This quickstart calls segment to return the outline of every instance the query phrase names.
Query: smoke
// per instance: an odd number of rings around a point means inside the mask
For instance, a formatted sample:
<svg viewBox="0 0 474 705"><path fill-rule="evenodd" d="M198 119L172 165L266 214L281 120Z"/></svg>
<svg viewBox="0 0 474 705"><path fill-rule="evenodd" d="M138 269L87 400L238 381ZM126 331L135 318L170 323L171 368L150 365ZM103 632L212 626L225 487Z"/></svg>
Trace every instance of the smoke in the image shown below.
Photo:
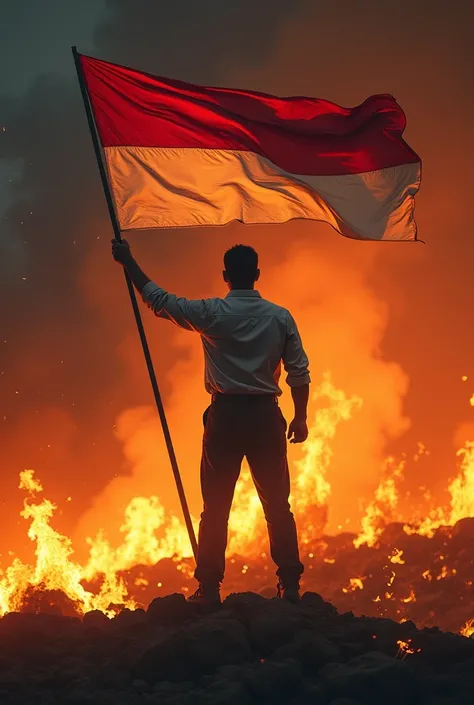
<svg viewBox="0 0 474 705"><path fill-rule="evenodd" d="M334 525L355 514L353 497L370 495L383 454L425 441L437 459L435 482L444 485L453 465L451 439L468 412L459 380L472 367L472 289L469 285L473 245L465 230L473 182L467 154L472 153L470 67L472 63L471 18L461 2L400 3L395 17L374 0L361 3L252 2L157 3L110 0L95 33L95 53L103 58L161 74L209 84L241 85L266 91L320 95L346 105L358 103L373 92L393 92L408 114L407 140L424 158L424 182L418 202L418 224L428 246L374 246L345 241L321 226L301 223L271 228L232 227L213 230L132 235L134 250L152 277L171 290L191 297L218 295L222 251L237 240L251 243L260 251L263 266L262 293L293 309L310 355L314 382L329 368L337 385L365 399L362 410L337 436L331 478L335 498L330 520ZM4 475L1 549L23 550L23 526L16 532L18 472L33 466L53 501L73 497L60 528L82 538L104 525L110 531L122 521L124 507L134 494L158 493L166 507L179 511L121 272L109 259L110 228L70 57L61 58L71 62L70 77L44 76L34 81L23 96L0 96L0 158L14 172L0 238L1 297L0 434ZM199 510L198 463L201 413L205 405L199 339L147 316L146 323L178 457L195 514ZM406 415L414 421L408 434Z"/></svg>
<svg viewBox="0 0 474 705"><path fill-rule="evenodd" d="M143 68L158 74L203 83L225 81L230 67L243 66L255 66L272 51L285 24L293 18L299 17L309 3L305 0L295 0L291 3L281 0L261 0L257 4L250 0L222 2L218 0L204 0L198 3L189 0L179 3L154 4L144 0L132 2L128 0L108 0L106 4L108 11L96 32L96 40L102 55L116 62Z"/></svg>
<svg viewBox="0 0 474 705"><path fill-rule="evenodd" d="M58 503L69 494L73 499L64 530L70 530L97 491L120 471L126 473L119 445L112 435L116 418L125 407L150 402L150 393L120 272L111 263L108 244L111 232L70 54L58 57L62 74L37 77L23 95L0 95L0 161L10 180L0 239L0 269L2 293L0 380L1 417L0 430L4 476L2 521L5 528L0 548L25 549L6 528L17 524L17 477L22 468L34 466ZM286 8L283 3L261 3L257 12L251 2L208 4L199 21L193 1L179 6L121 1L108 3L102 20L97 29L96 54L146 69L212 82L225 81L225 63L235 61L241 47L246 45L249 61L261 60L273 43L282 21L300 7L297 2ZM35 428L44 428L46 420L59 409L75 429L68 439L60 462L51 450L65 438L61 424L48 426L44 444L36 440ZM177 237L160 234L159 259L162 272L178 260ZM157 371L161 379L170 362L172 335L161 341ZM201 245L188 242L181 266L189 270ZM69 78L63 76L64 63L70 61ZM162 385L165 396L170 392L170 383Z"/></svg>

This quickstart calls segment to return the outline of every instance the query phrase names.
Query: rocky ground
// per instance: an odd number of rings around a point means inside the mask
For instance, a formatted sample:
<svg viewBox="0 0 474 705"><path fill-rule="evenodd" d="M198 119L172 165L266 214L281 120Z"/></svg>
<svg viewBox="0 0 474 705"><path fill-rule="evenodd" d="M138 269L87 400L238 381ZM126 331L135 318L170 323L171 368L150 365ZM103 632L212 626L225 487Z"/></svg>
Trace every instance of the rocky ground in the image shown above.
<svg viewBox="0 0 474 705"><path fill-rule="evenodd" d="M86 614L83 619L47 614L7 614L0 622L0 703L7 705L129 705L242 705L287 703L291 705L471 705L474 700L474 639L441 632L436 628L417 630L412 622L399 623L386 619L356 617L351 613L340 614L316 593L306 593L299 606L249 593L229 595L219 612L201 616L180 594L155 599L147 610L121 611L112 621L99 612ZM409 644L400 649L398 642Z"/></svg>

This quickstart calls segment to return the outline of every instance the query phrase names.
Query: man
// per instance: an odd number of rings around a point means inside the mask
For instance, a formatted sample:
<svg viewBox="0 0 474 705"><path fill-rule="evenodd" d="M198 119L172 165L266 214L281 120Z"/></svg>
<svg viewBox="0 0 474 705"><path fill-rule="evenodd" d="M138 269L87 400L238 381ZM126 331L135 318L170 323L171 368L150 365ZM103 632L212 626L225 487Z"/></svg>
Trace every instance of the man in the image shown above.
<svg viewBox="0 0 474 705"><path fill-rule="evenodd" d="M230 291L225 298L189 300L170 294L150 281L133 258L128 243L114 241L112 247L114 259L124 266L143 300L156 315L201 335L205 358L205 386L213 401L204 414L204 431L201 470L201 485L204 505L199 530L197 566L195 574L199 587L190 600L209 608L220 604L220 585L224 576L228 518L242 461L246 457L262 504L268 528L271 556L278 568L278 595L291 602L299 601L299 582L303 569L299 556L295 521L288 502L290 489L286 442L286 423L277 403L281 390L278 384L282 360L294 402L295 414L288 430L288 439L294 443L304 442L308 435L306 416L310 382L308 363L295 322L287 310L263 299L254 287L260 276L257 253L250 246L236 245L225 253L223 277Z"/></svg>

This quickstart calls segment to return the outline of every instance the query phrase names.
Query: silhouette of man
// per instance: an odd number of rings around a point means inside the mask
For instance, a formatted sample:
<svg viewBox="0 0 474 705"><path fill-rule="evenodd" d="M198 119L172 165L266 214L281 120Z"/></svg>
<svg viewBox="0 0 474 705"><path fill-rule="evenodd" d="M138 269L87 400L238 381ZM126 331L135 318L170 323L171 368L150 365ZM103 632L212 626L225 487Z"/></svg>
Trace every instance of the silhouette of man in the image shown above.
<svg viewBox="0 0 474 705"><path fill-rule="evenodd" d="M242 461L246 457L263 509L268 528L271 556L278 569L278 596L291 602L299 601L299 581L304 568L299 558L296 527L289 503L290 484L286 440L296 443L304 442L308 436L307 413L310 380L308 362L295 321L287 310L262 298L254 286L260 275L257 252L249 246L236 245L225 253L223 277L230 291L225 298L189 300L170 294L151 281L134 260L127 242L114 241L112 247L113 256L127 271L146 304L158 316L200 334L205 356L205 386L212 400L204 415L204 430L201 469L201 484L203 503L199 532L197 566L195 574L199 587L190 600L209 608L220 603L220 585L224 577L228 519ZM294 417L288 428L277 402L282 392L278 384L282 361L285 368L294 403Z"/></svg>

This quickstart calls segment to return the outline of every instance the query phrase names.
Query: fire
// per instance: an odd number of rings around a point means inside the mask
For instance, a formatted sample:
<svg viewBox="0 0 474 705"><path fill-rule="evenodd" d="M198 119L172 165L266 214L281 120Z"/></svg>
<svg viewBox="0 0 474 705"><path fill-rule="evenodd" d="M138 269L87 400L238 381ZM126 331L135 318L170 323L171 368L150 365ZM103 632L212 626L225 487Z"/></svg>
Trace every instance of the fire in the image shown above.
<svg viewBox="0 0 474 705"><path fill-rule="evenodd" d="M42 484L34 477L34 470L29 469L24 471L20 474L20 478L19 489L27 491L31 494L43 492Z"/></svg>
<svg viewBox="0 0 474 705"><path fill-rule="evenodd" d="M451 495L451 509L448 524L453 525L462 518L474 516L474 442L467 442L464 447L457 452L457 456L461 458L461 462L460 473L449 486L449 491Z"/></svg>
<svg viewBox="0 0 474 705"><path fill-rule="evenodd" d="M451 496L450 507L437 507L431 510L427 518L418 524L405 525L404 529L407 534L417 533L431 538L439 527L446 526L453 526L461 519L474 516L474 442L468 441L456 454L461 460L459 473L450 484L448 489Z"/></svg>
<svg viewBox="0 0 474 705"><path fill-rule="evenodd" d="M406 656L421 652L421 648L417 648L413 647L411 638L406 641L400 640L396 641L399 648L396 657L401 656L401 660L405 660Z"/></svg>
<svg viewBox="0 0 474 705"><path fill-rule="evenodd" d="M106 614L111 603L122 604L129 607L135 607L133 600L128 599L123 582L114 575L109 575L103 582L98 595L85 590L81 583L84 576L82 567L70 559L73 552L71 540L55 531L49 523L57 507L48 498L38 502L34 502L34 496L42 491L41 483L35 478L33 470L27 470L20 474L20 487L29 492L30 497L25 499L21 517L31 520L27 536L36 543L36 563L34 567L24 564L16 557L0 580L0 608L3 613L10 611L20 611L24 606L25 601L37 591L43 593L62 592L78 612L83 612L95 609L102 609Z"/></svg>
<svg viewBox="0 0 474 705"><path fill-rule="evenodd" d="M252 483L250 471L245 463L242 472L236 486L235 498L229 521L229 537L228 554L242 554L245 550L245 544L252 553L257 552L266 531L261 505Z"/></svg>
<svg viewBox="0 0 474 705"><path fill-rule="evenodd" d="M411 588L410 593L406 598L402 598L402 600L401 601L406 604L411 602L415 602L416 601L416 597L415 593L413 589L412 590Z"/></svg>
<svg viewBox="0 0 474 705"><path fill-rule="evenodd" d="M383 472L382 479L375 491L375 497L368 506L365 515L362 519L361 524L361 531L358 537L354 541L354 545L357 549L364 544L370 547L375 546L385 527L388 522L393 519L393 513L398 503L397 484L403 474L405 466L404 459L397 464L393 458L389 458L386 462Z"/></svg>
<svg viewBox="0 0 474 705"><path fill-rule="evenodd" d="M402 651L406 653L410 653L410 654L415 652L413 648L410 646L411 642L411 640L405 641L401 640L397 640L397 644L399 647L400 651Z"/></svg>
<svg viewBox="0 0 474 705"><path fill-rule="evenodd" d="M321 384L313 393L312 400L317 405L326 400L326 405L319 408L315 412L308 439L303 448L303 457L295 463L296 475L294 485L294 494L292 505L297 515L304 518L300 536L303 543L308 543L313 537L321 535L326 519L325 509L331 492L331 487L326 477L332 456L331 442L334 438L339 423L350 419L354 410L361 407L363 400L355 396L348 398L344 393L333 386L330 375L326 373Z"/></svg>
<svg viewBox="0 0 474 705"><path fill-rule="evenodd" d="M172 515L166 517L164 509L155 495L149 498L136 497L131 500L125 511L125 520L119 531L123 534L123 543L114 550L100 531L95 539L88 538L90 549L89 560L83 571L83 579L91 581L101 574L111 580L117 572L126 571L136 565L154 565L164 558L171 556L186 556L189 552L189 540L182 524L178 518Z"/></svg>
<svg viewBox="0 0 474 705"><path fill-rule="evenodd" d="M403 551L395 548L392 555L389 558L390 562L401 565L405 564L405 560L402 559L403 553Z"/></svg>
<svg viewBox="0 0 474 705"><path fill-rule="evenodd" d="M468 638L472 636L474 633L474 619L472 619L467 621L460 631L460 634Z"/></svg>
<svg viewBox="0 0 474 705"><path fill-rule="evenodd" d="M384 543L386 528L398 515L406 457L400 461L390 458L386 461L380 482L362 517L360 536L335 542L324 534L331 488L328 478L332 457L332 444L340 423L349 421L363 403L359 397L349 397L334 385L329 374L325 376L312 397L313 414L309 438L293 468L294 480L292 502L299 526L302 548L310 585L318 584L319 576L326 575L335 595L356 608L360 600L377 614L407 621L423 602L423 585L459 581L469 596L472 583L452 562L446 541L450 536L446 529L439 536L445 537L429 557L429 565L413 565L412 556L398 533L396 543ZM10 565L0 572L0 615L10 611L40 611L58 609L68 614L81 614L97 608L111 617L118 609L139 607L141 596L163 594L169 590L189 592L193 570L188 537L181 518L167 512L157 496L130 498L120 529L120 545L112 545L103 530L87 540L90 555L83 565L75 560L72 541L54 528L56 505L44 496L43 486L32 469L20 473L19 488L26 494L21 515L28 523L28 536L35 546L35 565L27 565L15 556ZM248 579L257 585L269 575L269 558L262 548L266 543L266 529L260 503L252 484L249 469L245 466L236 488L235 500L229 523L229 570L236 584L245 589ZM468 442L458 451L459 465L458 474L449 484L450 503L445 507L432 507L424 520L404 525L403 537L418 534L428 540L441 527L451 527L461 519L474 516L474 442ZM464 616L456 628L467 637L474 633L474 620ZM410 641L397 643L402 657L418 652ZM420 443L414 460L428 453ZM427 620L436 614L429 611Z"/></svg>
<svg viewBox="0 0 474 705"><path fill-rule="evenodd" d="M365 589L364 588L363 581L366 578L350 578L348 587L345 587L341 590L345 593L352 592L358 589L361 590Z"/></svg>
<svg viewBox="0 0 474 705"><path fill-rule="evenodd" d="M126 509L124 522L120 529L123 538L119 547L112 547L101 530L95 538L88 538L89 560L83 567L72 560L73 550L71 539L56 532L50 524L57 506L47 499L36 501L36 496L44 491L33 470L26 470L20 474L20 488L28 493L21 516L31 522L28 531L28 537L36 543L36 564L33 568L15 558L6 571L0 573L0 613L22 609L29 592L59 591L67 597L76 612L81 613L97 608L108 614L114 614L111 605L121 605L132 609L137 603L128 596L124 581L119 575L137 565L153 566L171 556L186 579L192 574L188 562L181 560L190 554L189 541L183 523L175 516L167 516L157 496L133 497ZM314 392L313 401L327 404L316 411L309 439L303 453L303 457L297 464L297 474L293 500L297 513L301 514L313 504L318 509L325 506L331 489L325 477L332 455L330 445L340 421L349 419L353 408L361 405L361 399L346 397L344 393L333 386L329 375L325 375L322 383ZM229 524L229 554L242 553L253 554L260 549L260 541L265 529L260 504L252 484L248 468L244 468L236 488L236 497ZM305 536L321 531L325 525L323 521L317 527L313 524L304 526ZM88 591L83 583L99 582L99 592ZM148 583L141 577L135 585L143 585ZM249 569L245 565L242 574Z"/></svg>

